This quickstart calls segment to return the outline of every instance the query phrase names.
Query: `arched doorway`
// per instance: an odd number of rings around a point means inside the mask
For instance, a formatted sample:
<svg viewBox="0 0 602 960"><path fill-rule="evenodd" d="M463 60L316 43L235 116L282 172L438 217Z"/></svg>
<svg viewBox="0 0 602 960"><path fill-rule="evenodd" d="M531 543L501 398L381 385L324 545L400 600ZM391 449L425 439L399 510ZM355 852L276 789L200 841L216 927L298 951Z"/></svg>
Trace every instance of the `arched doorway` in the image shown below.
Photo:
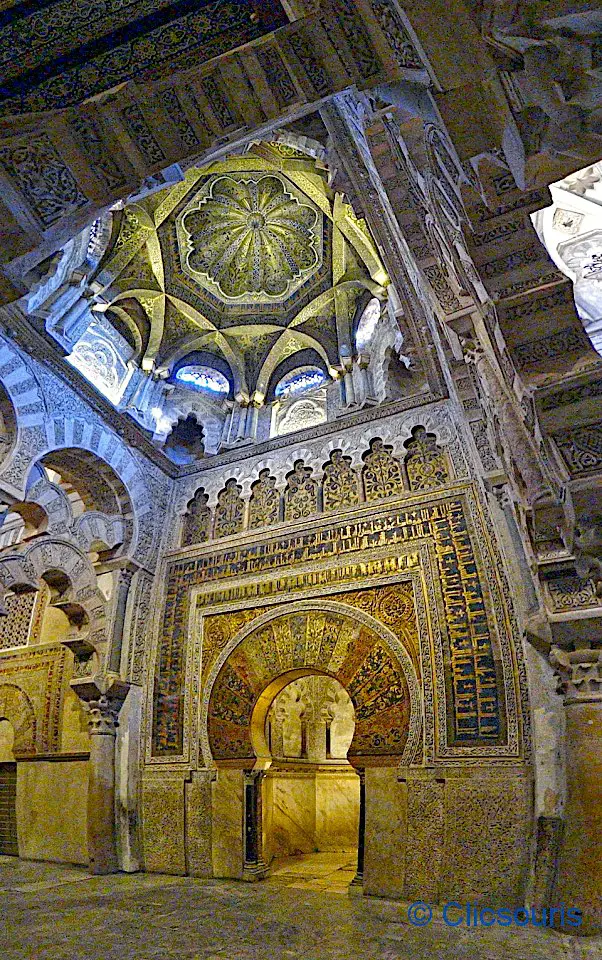
<svg viewBox="0 0 602 960"><path fill-rule="evenodd" d="M227 644L212 667L207 680L201 716L201 742L207 765L218 769L213 798L213 821L223 851L227 843L228 853L213 859L215 876L265 877L270 851L264 849L264 784L274 760L269 742L269 715L276 697L292 682L310 676L322 676L338 681L352 700L356 722L346 756L360 778L360 808L358 816L358 873L361 877L363 864L364 772L367 767L390 769L411 762L420 746L421 722L421 696L416 662L401 639L365 611L331 600L306 600L272 609L251 621Z"/></svg>
<svg viewBox="0 0 602 960"><path fill-rule="evenodd" d="M343 686L333 677L317 674L310 674L291 681L274 697L265 721L265 741L273 759L263 781L262 800L263 857L270 868L270 877L287 886L343 892L356 874L360 808L360 779L346 757L355 731L355 712L351 698Z"/></svg>

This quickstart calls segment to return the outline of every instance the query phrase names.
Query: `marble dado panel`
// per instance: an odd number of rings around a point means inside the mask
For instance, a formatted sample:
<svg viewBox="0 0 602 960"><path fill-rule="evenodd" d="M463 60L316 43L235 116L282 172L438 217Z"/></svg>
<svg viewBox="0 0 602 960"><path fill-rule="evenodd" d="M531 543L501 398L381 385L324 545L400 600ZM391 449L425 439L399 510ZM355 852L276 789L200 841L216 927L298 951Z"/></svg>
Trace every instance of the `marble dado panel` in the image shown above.
<svg viewBox="0 0 602 960"><path fill-rule="evenodd" d="M403 498L347 512L335 521L327 516L289 526L284 532L244 535L190 551L185 558L168 558L164 563L164 590L151 659L154 677L149 679L145 734L147 763L203 765L205 760L190 747L204 737L199 725L202 680L216 659L210 645L217 628L205 629L209 617L228 612L231 627L243 628L273 604L337 595L343 604L346 592L412 581L417 621L421 693L424 703L424 758L435 762L453 758L466 763L524 757L529 744L526 686L520 643L500 556L471 484L458 482L437 494Z"/></svg>
<svg viewBox="0 0 602 960"><path fill-rule="evenodd" d="M272 858L321 851L352 851L357 845L359 822L359 779L356 773L348 767L322 768L310 770L270 769L262 784L262 799L264 846L264 862L269 863Z"/></svg>
<svg viewBox="0 0 602 960"><path fill-rule="evenodd" d="M524 766L509 765L502 768L441 768L437 772L425 770L366 769L366 811L364 889L365 894L437 903L449 901L484 903L492 906L513 908L522 905L528 869L532 818L532 784L529 772Z"/></svg>

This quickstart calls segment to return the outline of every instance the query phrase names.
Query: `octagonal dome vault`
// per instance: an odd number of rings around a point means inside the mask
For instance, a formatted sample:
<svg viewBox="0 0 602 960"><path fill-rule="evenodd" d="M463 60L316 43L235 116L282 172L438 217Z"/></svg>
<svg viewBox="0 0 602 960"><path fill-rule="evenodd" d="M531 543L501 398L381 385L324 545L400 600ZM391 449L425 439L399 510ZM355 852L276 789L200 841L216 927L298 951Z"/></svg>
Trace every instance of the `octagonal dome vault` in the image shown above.
<svg viewBox="0 0 602 960"><path fill-rule="evenodd" d="M224 303L266 304L284 302L319 270L323 262L323 212L291 182L273 172L259 172L218 174L208 179L181 212L176 223L178 249L182 270L193 280Z"/></svg>

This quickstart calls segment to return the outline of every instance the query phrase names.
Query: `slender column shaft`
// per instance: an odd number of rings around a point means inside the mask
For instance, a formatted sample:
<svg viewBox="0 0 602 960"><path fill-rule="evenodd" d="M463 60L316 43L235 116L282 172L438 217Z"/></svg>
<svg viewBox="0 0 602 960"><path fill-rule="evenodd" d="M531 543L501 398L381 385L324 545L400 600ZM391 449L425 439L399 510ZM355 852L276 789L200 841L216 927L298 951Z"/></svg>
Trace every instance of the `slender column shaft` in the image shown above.
<svg viewBox="0 0 602 960"><path fill-rule="evenodd" d="M115 802L115 746L116 734L114 721L107 721L101 717L107 709L106 705L101 705L100 701L90 703L90 765L88 787L88 839L90 872L94 874L107 874L117 872L118 866L116 851L114 806ZM98 722L100 729L93 729Z"/></svg>
<svg viewBox="0 0 602 960"><path fill-rule="evenodd" d="M108 668L110 672L116 673L120 672L124 627L126 610L128 595L132 577L132 571L128 570L120 570L118 576L116 606L111 639L111 650Z"/></svg>
<svg viewBox="0 0 602 960"><path fill-rule="evenodd" d="M243 879L254 880L262 878L266 870L262 855L263 838L262 809L262 801L261 792L264 773L260 771L245 771L244 778L244 860Z"/></svg>
<svg viewBox="0 0 602 960"><path fill-rule="evenodd" d="M359 395L358 399L361 404L368 396L369 392L369 384L367 367L365 363L357 362L356 367L358 371L359 379Z"/></svg>
<svg viewBox="0 0 602 960"><path fill-rule="evenodd" d="M344 375L345 395L346 405L348 406L354 403L355 399L355 395L353 383L353 379L351 371L347 370Z"/></svg>
<svg viewBox="0 0 602 960"><path fill-rule="evenodd" d="M353 881L353 885L359 886L363 885L364 862L365 840L365 818L366 812L365 789L365 769L357 769L360 781L360 798L359 821L358 839L357 870L356 875Z"/></svg>
<svg viewBox="0 0 602 960"><path fill-rule="evenodd" d="M560 675L565 694L567 799L565 810L565 830L559 861L554 901L581 910L583 918L581 927L575 932L591 934L602 932L602 649L580 649L569 652L553 648L551 654L552 664Z"/></svg>
<svg viewBox="0 0 602 960"><path fill-rule="evenodd" d="M239 417L238 421L236 439L240 440L245 438L246 430L247 415L248 409L246 406L240 405L239 408Z"/></svg>
<svg viewBox="0 0 602 960"><path fill-rule="evenodd" d="M246 434L248 438L255 439L257 430L259 407L254 404L248 408L246 423Z"/></svg>

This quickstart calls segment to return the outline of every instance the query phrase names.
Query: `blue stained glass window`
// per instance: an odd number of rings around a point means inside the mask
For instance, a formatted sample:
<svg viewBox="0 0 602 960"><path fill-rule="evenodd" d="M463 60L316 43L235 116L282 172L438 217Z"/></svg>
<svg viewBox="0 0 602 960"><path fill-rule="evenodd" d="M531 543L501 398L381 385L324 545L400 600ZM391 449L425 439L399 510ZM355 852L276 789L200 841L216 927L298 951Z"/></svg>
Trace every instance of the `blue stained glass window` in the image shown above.
<svg viewBox="0 0 602 960"><path fill-rule="evenodd" d="M326 373L317 367L303 367L294 370L287 374L280 380L275 389L275 396L281 399L283 399L293 394L301 393L315 388L323 384L327 379Z"/></svg>
<svg viewBox="0 0 602 960"><path fill-rule="evenodd" d="M218 396L226 396L230 390L230 385L228 379L219 371L211 367L199 365L188 365L178 369L175 376L176 381L187 387Z"/></svg>

